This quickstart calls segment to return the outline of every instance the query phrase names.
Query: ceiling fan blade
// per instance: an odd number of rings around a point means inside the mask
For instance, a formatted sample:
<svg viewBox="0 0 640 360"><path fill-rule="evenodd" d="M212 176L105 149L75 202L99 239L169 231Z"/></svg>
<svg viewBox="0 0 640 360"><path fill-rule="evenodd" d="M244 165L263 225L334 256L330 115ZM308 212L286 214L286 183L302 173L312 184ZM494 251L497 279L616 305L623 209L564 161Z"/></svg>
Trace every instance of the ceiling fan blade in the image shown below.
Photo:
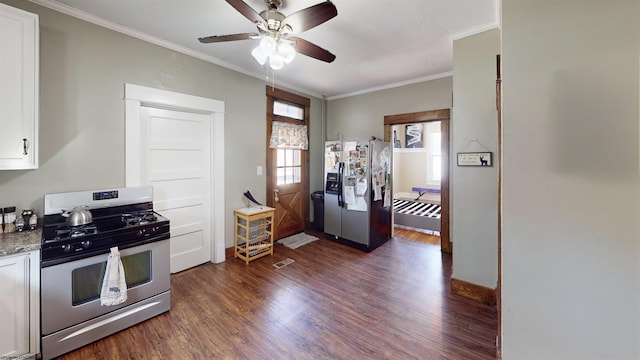
<svg viewBox="0 0 640 360"><path fill-rule="evenodd" d="M254 23L265 21L253 8L251 8L248 4L241 0L227 0L225 1L233 7L245 17Z"/></svg>
<svg viewBox="0 0 640 360"><path fill-rule="evenodd" d="M319 60L324 61L330 63L335 60L336 56L330 52L310 42L300 38L296 37L288 37L287 39L295 42L295 48L298 53L315 58Z"/></svg>
<svg viewBox="0 0 640 360"><path fill-rule="evenodd" d="M336 16L337 16L337 10L334 4L329 1L326 1L312 6L296 12L286 17L283 21L286 24L290 25L294 33L299 33L308 30L325 22Z"/></svg>
<svg viewBox="0 0 640 360"><path fill-rule="evenodd" d="M240 40L244 40L253 39L260 35L256 33L242 33L240 34L218 35L203 37L197 38L202 43L210 43L223 42Z"/></svg>

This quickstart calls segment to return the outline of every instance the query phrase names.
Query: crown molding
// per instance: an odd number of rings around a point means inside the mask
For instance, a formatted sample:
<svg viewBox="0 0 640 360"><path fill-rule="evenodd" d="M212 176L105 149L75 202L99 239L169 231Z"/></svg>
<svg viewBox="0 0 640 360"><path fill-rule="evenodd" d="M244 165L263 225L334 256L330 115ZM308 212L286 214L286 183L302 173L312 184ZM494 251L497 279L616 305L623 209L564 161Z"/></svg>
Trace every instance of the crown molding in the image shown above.
<svg viewBox="0 0 640 360"><path fill-rule="evenodd" d="M452 43L457 40L458 40L487 31L501 28L497 22L491 22L472 28L465 31L453 34L449 38L450 42Z"/></svg>
<svg viewBox="0 0 640 360"><path fill-rule="evenodd" d="M327 97L328 101L344 98L373 92L377 91L390 89L408 85L430 81L453 76L453 71L446 72L437 74L409 80L400 82L393 83L371 88L349 93Z"/></svg>

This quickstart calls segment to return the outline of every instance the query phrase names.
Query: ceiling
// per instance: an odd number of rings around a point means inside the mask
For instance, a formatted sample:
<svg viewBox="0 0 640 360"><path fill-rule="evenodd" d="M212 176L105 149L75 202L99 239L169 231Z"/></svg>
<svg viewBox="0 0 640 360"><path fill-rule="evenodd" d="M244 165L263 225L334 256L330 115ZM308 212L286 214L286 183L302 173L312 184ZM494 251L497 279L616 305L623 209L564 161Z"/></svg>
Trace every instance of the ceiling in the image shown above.
<svg viewBox="0 0 640 360"><path fill-rule="evenodd" d="M280 84L317 96L325 96L330 99L451 75L452 68L452 40L497 27L499 22L499 0L332 0L338 11L338 16L314 28L295 35L313 43L335 54L337 59L330 64L300 54L289 64L274 73L256 62L250 53L259 40L250 40L205 44L200 43L197 38L202 36L257 32L255 26L224 0L30 0L36 3L97 23L253 76ZM284 0L280 10L285 16L318 3L323 0ZM264 0L243 0L257 12L267 9Z"/></svg>

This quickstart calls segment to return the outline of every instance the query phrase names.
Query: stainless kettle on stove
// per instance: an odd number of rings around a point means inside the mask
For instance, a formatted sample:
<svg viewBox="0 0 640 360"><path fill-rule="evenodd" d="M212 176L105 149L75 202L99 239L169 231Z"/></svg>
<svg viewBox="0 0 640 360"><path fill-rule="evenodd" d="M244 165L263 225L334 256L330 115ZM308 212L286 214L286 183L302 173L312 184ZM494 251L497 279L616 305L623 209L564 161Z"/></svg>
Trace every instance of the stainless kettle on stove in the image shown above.
<svg viewBox="0 0 640 360"><path fill-rule="evenodd" d="M61 214L62 216L67 218L66 222L68 226L72 226L72 227L85 225L92 223L92 214L85 205L81 207L77 207L70 211L63 210Z"/></svg>

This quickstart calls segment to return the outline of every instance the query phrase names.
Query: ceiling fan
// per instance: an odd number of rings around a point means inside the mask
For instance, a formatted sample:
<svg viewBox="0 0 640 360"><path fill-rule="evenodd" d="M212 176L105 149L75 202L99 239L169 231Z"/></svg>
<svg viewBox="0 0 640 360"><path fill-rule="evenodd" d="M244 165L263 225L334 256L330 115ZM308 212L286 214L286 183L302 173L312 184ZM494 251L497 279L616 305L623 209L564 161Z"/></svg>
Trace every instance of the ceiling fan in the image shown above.
<svg viewBox="0 0 640 360"><path fill-rule="evenodd" d="M287 16L278 11L282 4L282 0L265 0L268 9L258 13L242 0L225 0L245 17L256 24L258 33L245 33L225 35L217 35L197 38L202 43L211 43L253 39L260 39L260 44L252 52L253 57L262 65L268 60L271 68L275 70L281 69L285 63L289 63L295 57L296 51L307 56L330 63L334 61L336 56L330 52L306 40L289 35L293 33L300 33L315 27L329 20L337 15L337 9L330 0L306 8Z"/></svg>

